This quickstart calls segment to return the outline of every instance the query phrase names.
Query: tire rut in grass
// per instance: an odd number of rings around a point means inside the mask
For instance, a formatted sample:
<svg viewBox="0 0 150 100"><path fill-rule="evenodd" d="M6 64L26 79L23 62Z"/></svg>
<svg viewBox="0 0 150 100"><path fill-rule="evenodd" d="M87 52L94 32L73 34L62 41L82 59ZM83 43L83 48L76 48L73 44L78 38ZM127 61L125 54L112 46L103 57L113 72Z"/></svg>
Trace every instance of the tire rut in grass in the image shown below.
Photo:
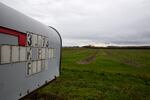
<svg viewBox="0 0 150 100"><path fill-rule="evenodd" d="M96 58L97 53L98 55L98 50L91 55L84 59L77 62L79 64L89 64L95 60Z"/></svg>
<svg viewBox="0 0 150 100"><path fill-rule="evenodd" d="M118 62L119 61L123 64L129 65L135 67L143 67L143 63L142 65L141 63L136 61L136 60L129 58L118 58ZM108 56L109 54L109 57L113 57L114 60L115 58L114 59L115 54L114 54L110 51L105 51Z"/></svg>

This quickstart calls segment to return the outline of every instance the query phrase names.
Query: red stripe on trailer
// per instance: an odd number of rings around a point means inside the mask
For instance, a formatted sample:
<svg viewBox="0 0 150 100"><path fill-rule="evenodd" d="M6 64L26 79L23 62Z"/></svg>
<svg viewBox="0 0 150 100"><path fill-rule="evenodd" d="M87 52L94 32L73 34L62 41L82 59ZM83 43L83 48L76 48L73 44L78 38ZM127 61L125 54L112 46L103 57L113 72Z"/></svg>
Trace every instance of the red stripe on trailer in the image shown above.
<svg viewBox="0 0 150 100"><path fill-rule="evenodd" d="M22 33L15 30L10 29L6 28L0 26L0 33L11 35L18 37L19 44L18 42L19 46L26 46L27 42L26 43L27 39L27 35Z"/></svg>

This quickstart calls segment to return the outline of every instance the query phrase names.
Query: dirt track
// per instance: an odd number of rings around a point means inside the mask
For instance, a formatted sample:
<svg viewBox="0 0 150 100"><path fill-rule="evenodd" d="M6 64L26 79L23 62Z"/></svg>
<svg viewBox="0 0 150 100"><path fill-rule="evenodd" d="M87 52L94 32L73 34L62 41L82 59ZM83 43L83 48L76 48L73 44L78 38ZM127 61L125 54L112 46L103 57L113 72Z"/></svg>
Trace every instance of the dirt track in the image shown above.
<svg viewBox="0 0 150 100"><path fill-rule="evenodd" d="M77 62L79 64L88 64L95 60L96 58L96 56L98 52L97 50L96 52L84 59Z"/></svg>

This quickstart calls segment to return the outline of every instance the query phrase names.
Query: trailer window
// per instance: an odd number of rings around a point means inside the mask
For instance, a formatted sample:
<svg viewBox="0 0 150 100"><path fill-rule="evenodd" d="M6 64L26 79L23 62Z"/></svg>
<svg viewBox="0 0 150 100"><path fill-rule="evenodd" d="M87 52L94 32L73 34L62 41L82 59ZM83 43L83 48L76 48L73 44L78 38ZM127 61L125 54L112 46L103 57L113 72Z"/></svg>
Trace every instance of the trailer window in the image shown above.
<svg viewBox="0 0 150 100"><path fill-rule="evenodd" d="M37 47L38 45L38 36L34 34L32 34L33 40L33 44L32 45L33 47Z"/></svg>
<svg viewBox="0 0 150 100"><path fill-rule="evenodd" d="M54 57L54 48L52 48L52 52L51 53L53 59Z"/></svg>
<svg viewBox="0 0 150 100"><path fill-rule="evenodd" d="M19 50L20 55L19 53L20 58L19 56L21 62L22 61L26 61L26 47L20 47L20 52Z"/></svg>
<svg viewBox="0 0 150 100"><path fill-rule="evenodd" d="M18 45L18 38L15 36L10 35L2 33L0 33L0 45Z"/></svg>
<svg viewBox="0 0 150 100"><path fill-rule="evenodd" d="M12 62L18 62L19 60L19 47L17 46L12 46L12 50L11 57Z"/></svg>
<svg viewBox="0 0 150 100"><path fill-rule="evenodd" d="M49 49L47 47L45 52L46 56L45 58L48 59L49 57Z"/></svg>
<svg viewBox="0 0 150 100"><path fill-rule="evenodd" d="M42 49L40 47L38 50L38 58L39 60L42 59Z"/></svg>
<svg viewBox="0 0 150 100"><path fill-rule="evenodd" d="M45 43L45 37L42 36L41 39L41 47L44 47Z"/></svg>
<svg viewBox="0 0 150 100"><path fill-rule="evenodd" d="M54 58L54 54L55 50L54 48L49 48L49 58Z"/></svg>
<svg viewBox="0 0 150 100"><path fill-rule="evenodd" d="M42 59L45 59L46 54L45 53L45 48L42 48Z"/></svg>
<svg viewBox="0 0 150 100"><path fill-rule="evenodd" d="M37 71L37 63L38 62L34 61L32 63L32 74L35 74Z"/></svg>
<svg viewBox="0 0 150 100"><path fill-rule="evenodd" d="M1 51L0 49L1 53L0 51L1 60L0 58L1 62L0 60L1 64L10 63L11 52L11 48L12 47L3 45L2 47L1 45Z"/></svg>
<svg viewBox="0 0 150 100"><path fill-rule="evenodd" d="M42 37L40 36L38 36L38 47L42 47Z"/></svg>
<svg viewBox="0 0 150 100"><path fill-rule="evenodd" d="M32 60L38 60L38 48L32 48Z"/></svg>
<svg viewBox="0 0 150 100"><path fill-rule="evenodd" d="M45 37L44 47L48 47L49 46L49 42L47 37Z"/></svg>
<svg viewBox="0 0 150 100"><path fill-rule="evenodd" d="M37 61L37 72L41 72L42 68L41 69L42 65L42 62L41 61Z"/></svg>
<svg viewBox="0 0 150 100"><path fill-rule="evenodd" d="M27 61L31 61L32 55L32 48L28 47L27 50Z"/></svg>

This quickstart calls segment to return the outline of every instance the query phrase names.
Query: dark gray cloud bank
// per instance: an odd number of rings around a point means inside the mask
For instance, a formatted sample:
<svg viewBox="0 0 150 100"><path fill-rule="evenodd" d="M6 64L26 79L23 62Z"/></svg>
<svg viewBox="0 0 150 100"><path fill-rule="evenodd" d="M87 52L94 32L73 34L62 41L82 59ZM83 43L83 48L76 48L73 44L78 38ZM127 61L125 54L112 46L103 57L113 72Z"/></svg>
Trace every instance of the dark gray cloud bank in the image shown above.
<svg viewBox="0 0 150 100"><path fill-rule="evenodd" d="M63 38L63 45L66 46L92 44L104 46L109 45L150 45L150 0L1 0L1 2L13 8L18 10L23 13L39 21L48 25L50 25L58 29L61 34Z"/></svg>

